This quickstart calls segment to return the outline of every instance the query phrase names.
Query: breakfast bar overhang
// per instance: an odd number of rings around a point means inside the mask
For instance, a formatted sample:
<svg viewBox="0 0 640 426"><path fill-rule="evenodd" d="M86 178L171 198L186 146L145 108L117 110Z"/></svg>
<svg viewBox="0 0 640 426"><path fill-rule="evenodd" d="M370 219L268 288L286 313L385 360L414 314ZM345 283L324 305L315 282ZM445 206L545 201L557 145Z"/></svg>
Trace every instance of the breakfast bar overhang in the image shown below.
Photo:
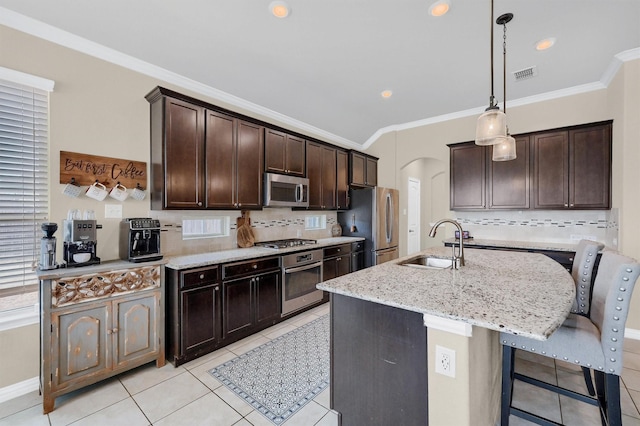
<svg viewBox="0 0 640 426"><path fill-rule="evenodd" d="M470 249L465 251L465 265L459 269L416 267L402 264L416 256L451 257L451 248L437 247L319 284L318 288L331 293L332 378L331 383L331 408L339 412L343 426L383 424L393 421L399 424L462 425L492 425L499 421L501 349L498 339L500 331L542 340L546 339L565 321L575 297L575 285L571 276L560 264L542 254ZM435 373L436 346L455 352L455 378Z"/></svg>

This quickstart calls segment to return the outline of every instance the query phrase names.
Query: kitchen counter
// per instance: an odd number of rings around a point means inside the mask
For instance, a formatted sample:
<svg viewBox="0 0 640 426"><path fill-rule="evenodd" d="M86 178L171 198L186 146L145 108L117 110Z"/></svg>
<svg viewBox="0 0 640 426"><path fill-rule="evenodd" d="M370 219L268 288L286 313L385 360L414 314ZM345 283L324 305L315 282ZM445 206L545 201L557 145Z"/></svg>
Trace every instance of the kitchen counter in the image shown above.
<svg viewBox="0 0 640 426"><path fill-rule="evenodd" d="M248 248L242 248L191 255L177 256L170 257L165 266L169 268L179 270L212 265L223 263L245 260L271 256L276 256L284 254L321 248L364 240L364 238L358 237L331 237L333 238L318 239L316 244L276 249L255 246Z"/></svg>
<svg viewBox="0 0 640 426"><path fill-rule="evenodd" d="M58 279L68 277L99 273L148 266L165 264L168 260L164 258L159 260L146 262L140 262L136 263L123 260L113 260L101 262L100 264L78 267L68 267L49 270L36 270L36 273L39 280L52 279Z"/></svg>
<svg viewBox="0 0 640 426"><path fill-rule="evenodd" d="M462 425L497 424L500 418L501 345L498 338L501 331L546 340L566 319L575 296L575 287L572 277L560 264L543 254L513 251L465 249L465 265L459 269L420 269L399 264L418 255L451 256L451 247L435 247L424 251L318 284L318 288L331 293L331 408L340 413L343 424L364 424L382 426L399 421L404 424ZM448 354L448 364L455 373L451 375L437 371L442 362L438 351Z"/></svg>
<svg viewBox="0 0 640 426"><path fill-rule="evenodd" d="M489 329L521 335L543 341L560 326L568 314L575 296L575 287L572 277L560 264L541 254L467 249L465 253L466 266L458 270L444 269L420 269L399 265L402 261L418 255L412 255L321 283L316 287L326 291L416 312L454 320ZM435 247L419 253L448 257L452 254L449 247Z"/></svg>
<svg viewBox="0 0 640 426"><path fill-rule="evenodd" d="M528 241L499 240L489 239L479 239L471 238L469 239L464 239L463 242L464 247L471 247L475 246L490 247L510 249L535 250L545 250L558 251L575 252L577 244L565 243L534 242ZM458 244L458 240L454 238L448 238L443 241L444 244Z"/></svg>

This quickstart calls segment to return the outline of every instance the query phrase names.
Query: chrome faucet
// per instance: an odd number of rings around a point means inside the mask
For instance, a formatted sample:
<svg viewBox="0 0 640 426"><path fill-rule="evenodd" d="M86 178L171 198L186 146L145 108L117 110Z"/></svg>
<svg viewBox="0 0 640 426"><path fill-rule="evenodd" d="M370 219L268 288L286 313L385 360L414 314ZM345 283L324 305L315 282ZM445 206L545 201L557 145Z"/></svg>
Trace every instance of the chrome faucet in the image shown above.
<svg viewBox="0 0 640 426"><path fill-rule="evenodd" d="M458 228L459 234L459 252L457 257L455 254L455 245L453 248L453 265L454 269L458 269L461 266L465 266L463 246L463 231L461 225L457 221L449 219L441 219L434 224L429 233L429 237L434 238L436 234L437 229L441 224L446 223L450 223L454 225Z"/></svg>

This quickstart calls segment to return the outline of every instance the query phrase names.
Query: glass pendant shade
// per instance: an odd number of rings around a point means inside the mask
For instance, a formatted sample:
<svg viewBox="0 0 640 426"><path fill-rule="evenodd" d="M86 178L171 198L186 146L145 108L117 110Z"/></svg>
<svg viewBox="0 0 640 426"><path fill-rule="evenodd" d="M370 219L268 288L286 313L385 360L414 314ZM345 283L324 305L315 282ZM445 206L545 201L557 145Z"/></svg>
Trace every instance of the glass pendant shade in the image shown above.
<svg viewBox="0 0 640 426"><path fill-rule="evenodd" d="M516 159L516 141L512 136L508 135L507 137L503 138L499 138L500 140L498 143L493 145L492 160L495 161L508 161Z"/></svg>
<svg viewBox="0 0 640 426"><path fill-rule="evenodd" d="M496 108L493 108L486 111L478 117L476 129L476 133L475 144L483 146L489 145L493 145L500 142L501 138L507 138L506 125L506 116L503 112Z"/></svg>

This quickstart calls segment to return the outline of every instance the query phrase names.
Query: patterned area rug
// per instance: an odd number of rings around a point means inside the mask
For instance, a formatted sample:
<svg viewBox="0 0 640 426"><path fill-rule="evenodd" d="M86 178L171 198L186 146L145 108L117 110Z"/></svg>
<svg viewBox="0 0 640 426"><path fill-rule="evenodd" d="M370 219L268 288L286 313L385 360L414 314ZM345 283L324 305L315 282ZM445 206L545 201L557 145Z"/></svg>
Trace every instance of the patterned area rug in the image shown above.
<svg viewBox="0 0 640 426"><path fill-rule="evenodd" d="M261 346L208 371L216 378L275 424L281 424L326 388L329 383L330 356L329 349L329 314L296 329Z"/></svg>

